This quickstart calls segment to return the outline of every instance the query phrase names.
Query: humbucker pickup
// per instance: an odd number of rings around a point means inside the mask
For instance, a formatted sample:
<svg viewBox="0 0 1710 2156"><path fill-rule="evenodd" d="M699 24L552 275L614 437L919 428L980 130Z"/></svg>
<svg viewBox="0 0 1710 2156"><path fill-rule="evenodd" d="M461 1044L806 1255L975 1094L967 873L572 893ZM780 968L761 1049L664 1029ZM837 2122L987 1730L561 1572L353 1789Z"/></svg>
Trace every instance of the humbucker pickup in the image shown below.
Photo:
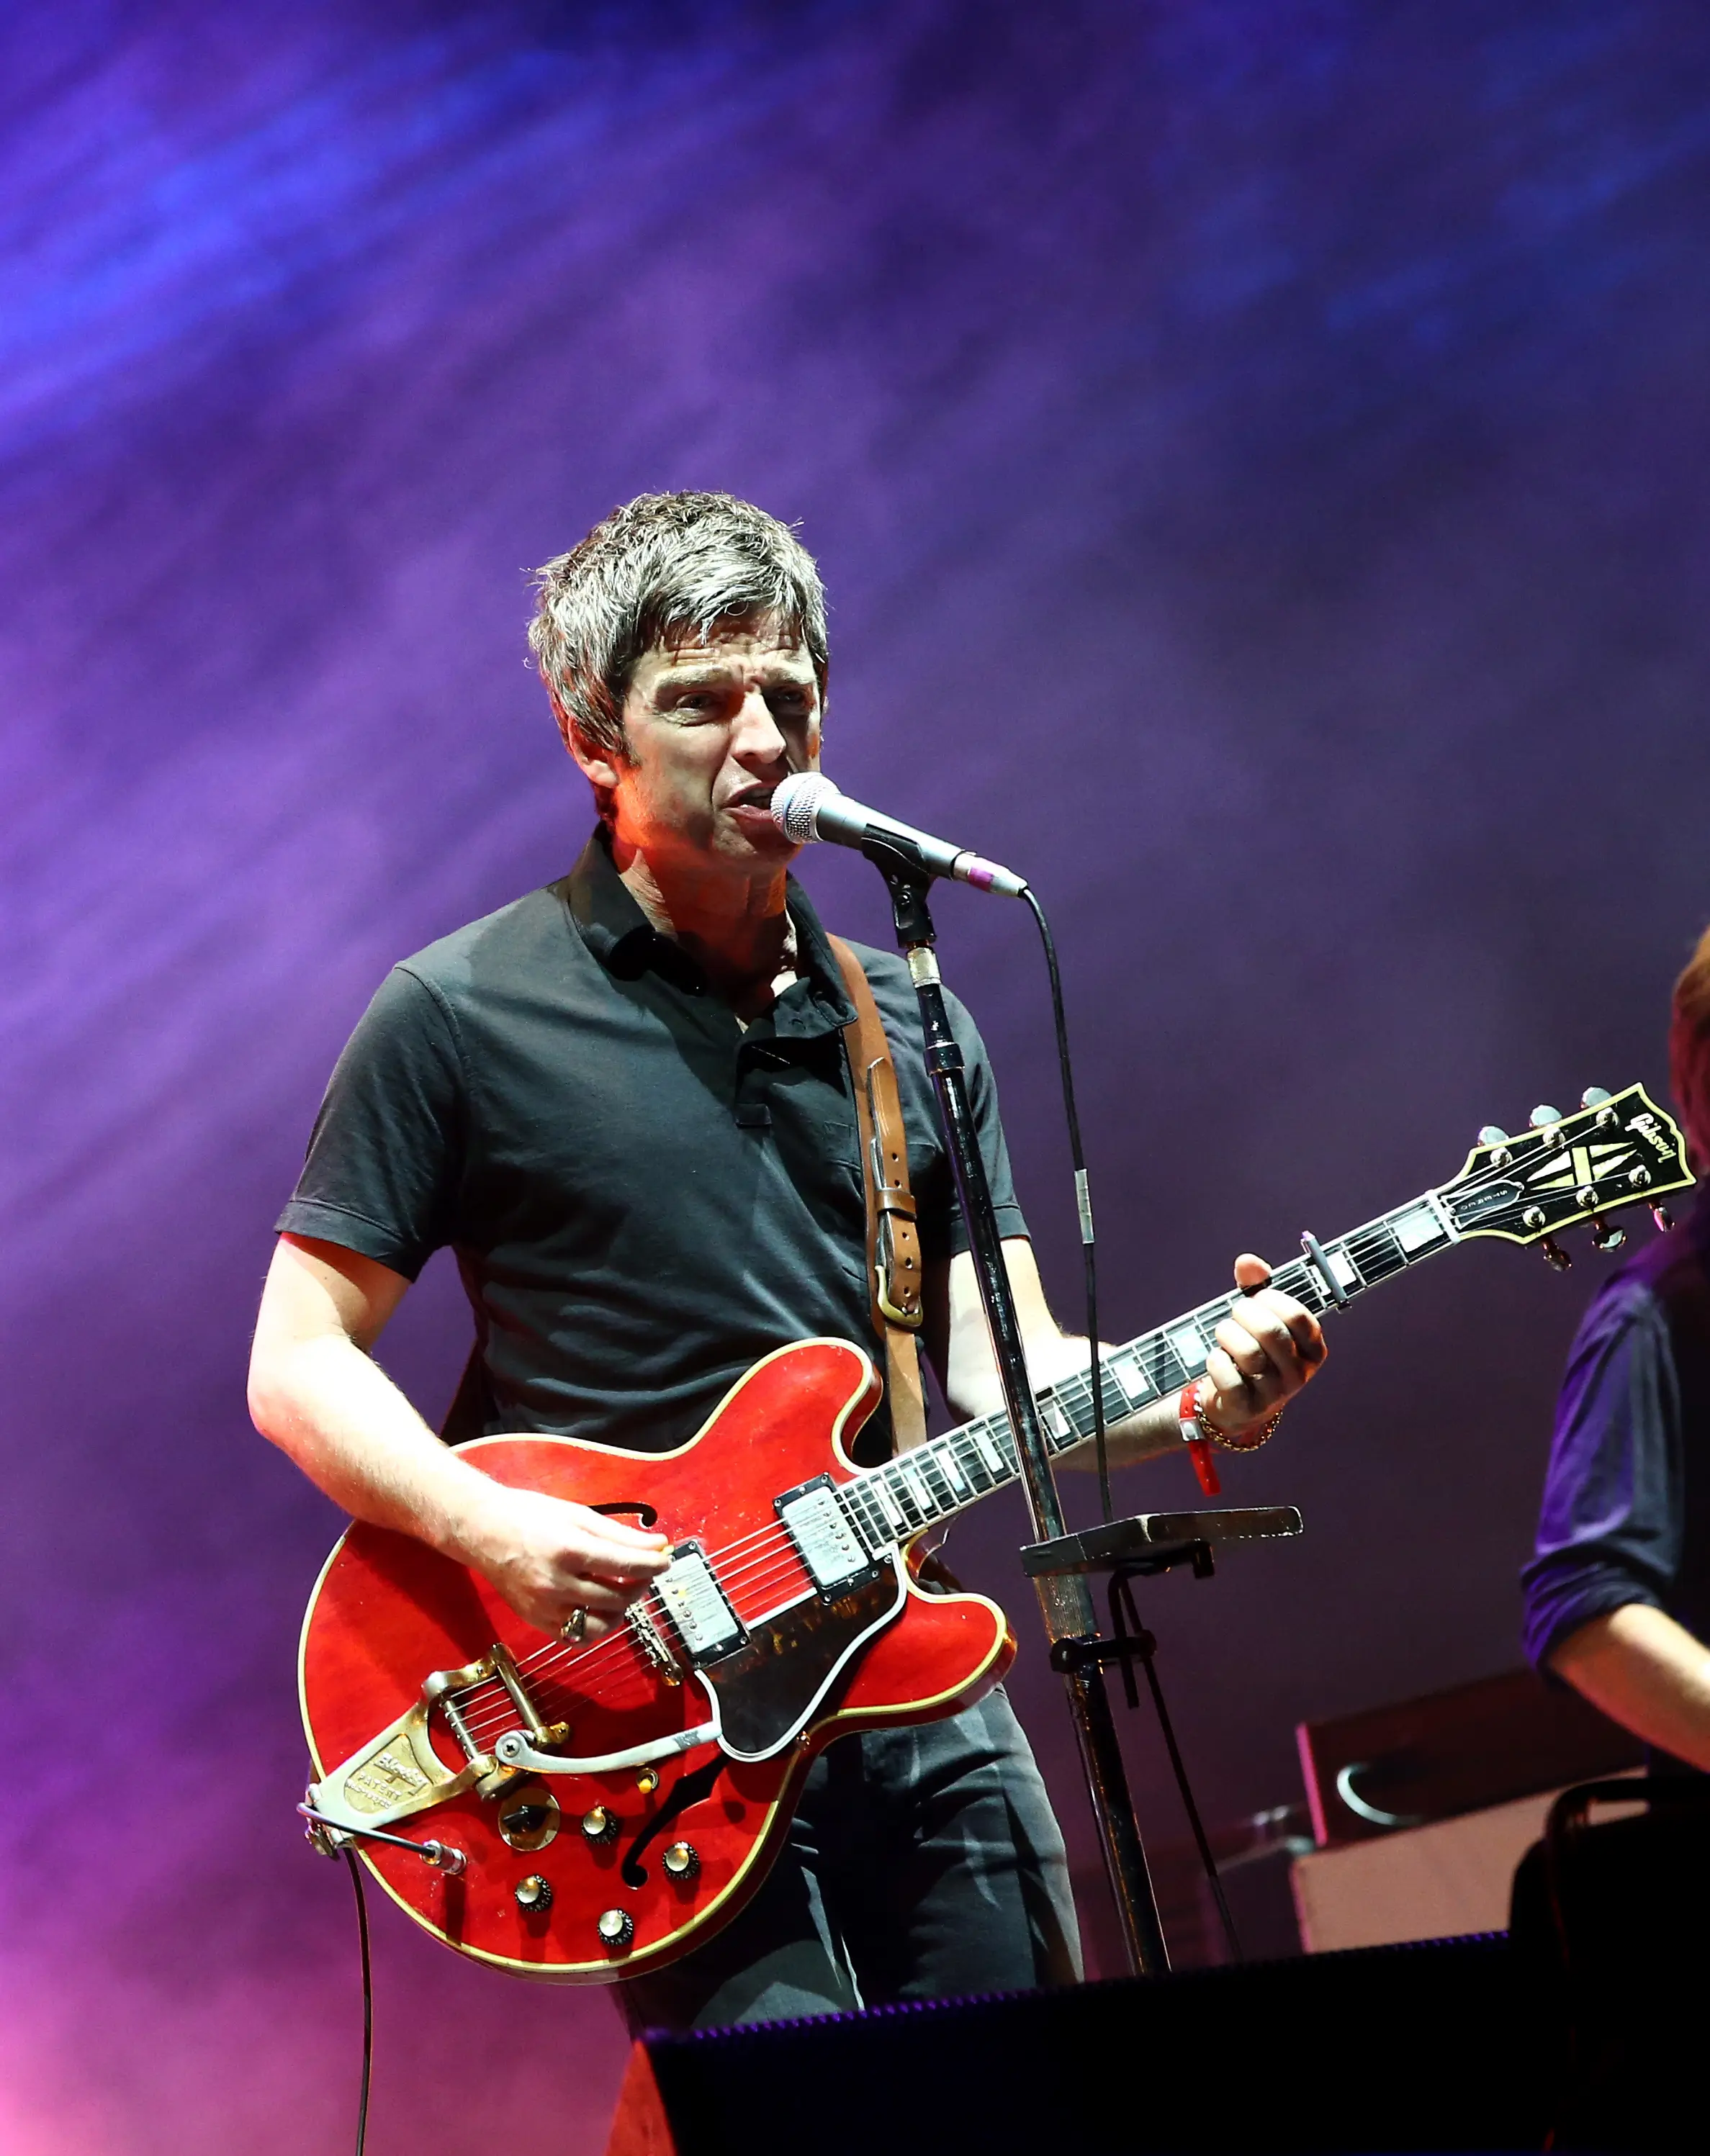
<svg viewBox="0 0 1710 2156"><path fill-rule="evenodd" d="M804 1565L820 1592L828 1594L869 1575L876 1569L874 1561L840 1500L830 1476L824 1475L777 1497L775 1509L794 1542Z"/></svg>
<svg viewBox="0 0 1710 2156"><path fill-rule="evenodd" d="M655 1589L691 1661L698 1665L727 1653L746 1643L747 1634L697 1542L681 1544L673 1552L673 1562L657 1580Z"/></svg>

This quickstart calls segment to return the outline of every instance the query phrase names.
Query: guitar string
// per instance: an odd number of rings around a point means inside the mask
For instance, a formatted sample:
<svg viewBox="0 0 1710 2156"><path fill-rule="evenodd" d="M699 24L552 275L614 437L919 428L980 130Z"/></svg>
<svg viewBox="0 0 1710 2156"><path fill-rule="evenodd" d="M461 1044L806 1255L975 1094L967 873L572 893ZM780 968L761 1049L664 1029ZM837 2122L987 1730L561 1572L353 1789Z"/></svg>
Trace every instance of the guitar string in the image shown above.
<svg viewBox="0 0 1710 2156"><path fill-rule="evenodd" d="M794 1537L783 1522L774 1520L706 1556L709 1566L716 1567L720 1586L752 1595L757 1587L770 1588L788 1578L793 1569L802 1567ZM547 1640L518 1662L518 1671L550 1679L562 1677L572 1666L585 1670L590 1661L628 1636L622 1627L614 1627L612 1635L580 1650L569 1643ZM933 1510L916 1526L905 1525L899 1537L881 1548L896 1547L940 1522L955 1510L1014 1479L1015 1470L1006 1463L1004 1477L989 1481L986 1491L980 1491L964 1467L962 1476L971 1494L965 1499L954 1499L954 1486L947 1474L943 1477L954 1501L947 1512L933 1501ZM500 1678L483 1680L460 1696L465 1702L490 1693L495 1705L511 1703ZM950 1449L953 1441L964 1450L973 1424L964 1424L932 1441L927 1450ZM867 1486L896 1465L893 1461L838 1486L843 1491ZM790 1560L771 1571L764 1580L757 1582L755 1573L780 1558ZM746 1561L732 1568L729 1559L740 1554ZM464 1718L474 1729L471 1717L465 1712ZM641 1599L658 1594L654 1587ZM661 1604L660 1614L670 1622Z"/></svg>
<svg viewBox="0 0 1710 2156"><path fill-rule="evenodd" d="M782 1522L770 1522L709 1555L708 1563L718 1567L719 1584L732 1595L750 1597L774 1589L793 1576L808 1577L792 1536ZM614 1650L628 1650L631 1661L646 1661L631 1630L619 1622L604 1639L579 1651L568 1644L549 1641L519 1662L519 1670L556 1688L578 1680L585 1691L597 1664L614 1661ZM501 1681L495 1677L473 1687L464 1695L463 1719L472 1737L481 1738L504 1727L511 1720L515 1707ZM1006 1475L981 1491L958 1460L970 1496L958 1499L953 1479L938 1466L953 1502L947 1512L934 1498L932 1513L915 1529L905 1528L901 1539L908 1538L1014 1478L1014 1470L1005 1461ZM1204 1320L1217 1312L1226 1316L1240 1298L1230 1297L1208 1306L1161 1331L1183 1332L1192 1324L1207 1355L1214 1343L1204 1340ZM1091 1399L1091 1385L1085 1375L1077 1373L1039 1395L1042 1405L1066 1393L1076 1404ZM924 1450L966 1457L974 1425L969 1423L944 1435ZM1155 1332L1114 1351L1107 1363L1124 1353L1143 1358L1145 1342L1163 1344ZM881 1468L840 1486L846 1490L870 1485L886 1474ZM490 1720L484 1707L470 1709L467 1702L490 1693L497 1717ZM990 1431L993 1436L1007 1438L1009 1434L1005 1417ZM1304 1269L1296 1260L1273 1276ZM746 1553L746 1563L732 1568L729 1559L740 1553ZM1127 1401L1118 1378L1115 1388ZM989 1464L981 1460L989 1476Z"/></svg>
<svg viewBox="0 0 1710 2156"><path fill-rule="evenodd" d="M709 1556L707 1562L720 1567L720 1585L750 1595L779 1586L795 1571L807 1574L789 1531L780 1522L770 1522ZM1127 1395L1109 1364L1122 1356L1143 1366L1165 1348L1181 1361L1173 1336L1190 1330L1198 1337L1207 1358L1215 1345L1215 1326L1240 1306L1240 1294L1217 1299L1112 1351L1103 1365L1126 1402ZM625 1650L644 1667L650 1666L631 1630L619 1620L605 1639L578 1652L566 1643L548 1641L518 1664L542 1682L562 1687L572 1673L591 1676L594 1661L611 1659L612 1650ZM1404 1269L1416 1260L1401 1245L1391 1223L1437 1194L1435 1191L1363 1226L1327 1247L1327 1255L1345 1252L1363 1276L1369 1276L1374 1260L1398 1255ZM1305 1301L1299 1290L1309 1289L1312 1300L1329 1306L1315 1269L1297 1259L1273 1270L1271 1282ZM495 1706L505 1708L496 1722L486 1722L482 1709L464 1712L465 1725L475 1736L480 1722L485 1729L502 1727L513 1705L501 1681L495 1677L470 1688L464 1701L491 1691ZM918 1529L905 1530L897 1544L1014 1479L1014 1470L982 1491L968 1477L970 1495L958 1498L953 1478L943 1476L954 1501L947 1511L933 1501L934 1512ZM1077 1404L1091 1400L1091 1385L1085 1373L1075 1373L1038 1395L1042 1408L1067 1394ZM927 1450L955 1456L959 1445L972 1443L972 1422L945 1434ZM1471 1191L1507 1179L1508 1169L1488 1166L1468 1179L1466 1188ZM999 1440L1011 1436L1006 1416L987 1426L988 1435ZM881 1468L840 1486L845 1490L870 1484L886 1473ZM729 1558L746 1551L748 1561L732 1570ZM768 1564L774 1566L763 1580L755 1577ZM1079 1439L1078 1417L1070 1416ZM1168 1383L1152 1395L1163 1398Z"/></svg>
<svg viewBox="0 0 1710 2156"><path fill-rule="evenodd" d="M783 1584L799 1578L809 1592L814 1584L793 1537L782 1522L773 1522L727 1547L732 1551L768 1541L773 1547L751 1550L744 1563L732 1568L724 1551L714 1552L708 1562L719 1563L718 1583L733 1603L738 1595L751 1603L762 1595L769 1598ZM594 1674L594 1664L613 1660L611 1650L628 1648L650 1666L632 1630L619 1620L604 1639L579 1650L568 1642L548 1641L518 1662L519 1674L526 1673L537 1682L561 1686L573 1676L583 1683ZM460 1714L472 1737L480 1738L504 1728L514 1717L514 1703L500 1678L484 1680L460 1696ZM948 1516L941 1512L905 1532L907 1539ZM656 1588L650 1588L640 1599L660 1601ZM739 1622L758 1622L763 1611L745 1619L738 1609ZM489 1717L485 1702L499 1710L496 1719ZM471 1709L468 1702L482 1698L484 1706ZM661 1601L658 1614L671 1623Z"/></svg>
<svg viewBox="0 0 1710 2156"><path fill-rule="evenodd" d="M770 1522L709 1555L707 1562L719 1568L719 1584L733 1595L740 1593L746 1598L777 1589L794 1573L807 1578L792 1535L782 1522ZM518 1670L557 1688L574 1678L583 1682L595 1675L594 1664L613 1659L610 1650L628 1648L634 1661L639 1650L632 1632L619 1622L605 1639L578 1651L568 1644L549 1641L519 1662ZM463 1697L462 1718L473 1738L501 1730L511 1719L515 1707L501 1681L495 1677L472 1687ZM905 1527L901 1541L937 1523L953 1512L1014 1480L1015 1471L1007 1463L1003 1483L994 1480L982 1491L962 1468L970 1496L957 1499L953 1482L940 1465L939 1470L954 1501L947 1512L933 1499L933 1512L916 1528ZM1077 1373L1040 1395L1042 1406L1056 1395L1070 1392L1076 1401L1090 1399L1091 1385L1085 1375ZM966 1453L974 1425L969 1423L944 1435L925 1450ZM496 1718L490 1719L484 1707L470 1710L468 1701L490 1693L492 1707L499 1710ZM1194 1322L1214 1311L1227 1314L1238 1298L1230 1298L1192 1314ZM870 1484L886 1472L881 1468L840 1486L845 1490ZM1158 1337L1153 1333L1113 1352L1113 1355L1138 1353L1145 1341ZM1009 1436L1006 1417L990 1433L995 1437ZM745 1552L748 1561L732 1568L730 1558ZM1189 1320L1178 1320L1170 1329L1179 1332L1187 1328ZM763 1549L755 1546L768 1543L773 1547ZM763 1578L756 1576L769 1566Z"/></svg>

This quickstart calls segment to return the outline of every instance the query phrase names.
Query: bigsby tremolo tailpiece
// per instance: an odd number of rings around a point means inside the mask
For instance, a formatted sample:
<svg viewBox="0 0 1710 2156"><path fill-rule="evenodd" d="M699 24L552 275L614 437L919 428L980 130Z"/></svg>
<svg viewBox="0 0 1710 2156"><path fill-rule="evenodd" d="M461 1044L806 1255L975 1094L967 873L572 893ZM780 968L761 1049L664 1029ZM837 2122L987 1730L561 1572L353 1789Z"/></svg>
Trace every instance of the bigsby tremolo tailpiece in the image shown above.
<svg viewBox="0 0 1710 2156"><path fill-rule="evenodd" d="M482 1750L464 1720L454 1696L496 1679L502 1684L531 1739L544 1746L563 1741L568 1725L544 1723L529 1698L512 1656L502 1643L496 1643L485 1656L460 1668L433 1672L425 1681L419 1698L399 1718L310 1787L307 1801L323 1824L354 1831L388 1827L473 1789L482 1797L496 1796L516 1778L517 1771ZM429 1717L437 1705L465 1753L465 1764L455 1771L439 1758L429 1732Z"/></svg>
<svg viewBox="0 0 1710 2156"><path fill-rule="evenodd" d="M552 1750L569 1736L568 1722L546 1722L536 1708L510 1650L496 1641L485 1655L461 1668L434 1672L424 1682L419 1698L398 1719L309 1787L303 1808L314 1845L333 1855L341 1836L389 1840L384 1830L470 1790L485 1799L495 1797L528 1774L588 1774L643 1766L717 1740L716 1720L606 1754L573 1758ZM474 1736L459 1706L459 1695L496 1681L504 1687L518 1721L485 1749ZM455 1770L439 1758L432 1743L429 1719L437 1707L465 1753L465 1764ZM670 1681L681 1683L681 1673L655 1627L636 1634ZM408 1844L421 1852L429 1845Z"/></svg>

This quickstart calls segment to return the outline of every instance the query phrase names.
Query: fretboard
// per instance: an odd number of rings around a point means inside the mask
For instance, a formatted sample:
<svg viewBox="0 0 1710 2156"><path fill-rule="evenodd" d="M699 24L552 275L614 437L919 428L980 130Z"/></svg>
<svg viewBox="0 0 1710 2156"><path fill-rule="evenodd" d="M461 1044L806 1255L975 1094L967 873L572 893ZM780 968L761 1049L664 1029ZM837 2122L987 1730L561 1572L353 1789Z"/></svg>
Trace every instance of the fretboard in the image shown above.
<svg viewBox="0 0 1710 2156"><path fill-rule="evenodd" d="M1007 1414L1001 1412L953 1429L844 1485L840 1495L850 1517L874 1553L951 1516L1020 1476L1016 1444ZM1236 1290L1109 1353L1100 1366L1105 1419L1111 1425L1155 1401L1173 1396L1205 1368L1218 1324L1245 1299ZM1344 1301L1460 1240L1444 1208L1429 1194L1320 1248ZM1094 1414L1090 1370L1084 1368L1036 1394L1041 1426L1051 1452L1060 1455L1093 1436ZM1303 1257L1276 1268L1270 1284L1320 1316L1339 1302L1314 1262Z"/></svg>

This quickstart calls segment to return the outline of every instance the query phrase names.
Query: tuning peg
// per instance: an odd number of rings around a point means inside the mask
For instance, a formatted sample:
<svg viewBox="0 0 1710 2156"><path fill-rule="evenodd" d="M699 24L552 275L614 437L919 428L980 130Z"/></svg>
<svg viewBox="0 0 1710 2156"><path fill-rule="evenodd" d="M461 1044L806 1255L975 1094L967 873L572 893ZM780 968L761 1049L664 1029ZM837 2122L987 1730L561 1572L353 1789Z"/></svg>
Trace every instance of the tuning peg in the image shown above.
<svg viewBox="0 0 1710 2156"><path fill-rule="evenodd" d="M1562 1119L1560 1111L1548 1105L1540 1105L1533 1110L1529 1120L1532 1127L1539 1127L1559 1122Z"/></svg>
<svg viewBox="0 0 1710 2156"><path fill-rule="evenodd" d="M1581 1096L1581 1106L1587 1108L1599 1106L1608 1101L1612 1096L1608 1089L1594 1086L1585 1088Z"/></svg>
<svg viewBox="0 0 1710 2156"><path fill-rule="evenodd" d="M1658 1229L1663 1232L1667 1232L1672 1229L1675 1224L1672 1216L1664 1205L1653 1203L1650 1207L1653 1219Z"/></svg>
<svg viewBox="0 0 1710 2156"><path fill-rule="evenodd" d="M1614 1251L1622 1247L1626 1239L1625 1229L1619 1225L1610 1224L1594 1217L1591 1223L1591 1238L1594 1247L1601 1252Z"/></svg>
<svg viewBox="0 0 1710 2156"><path fill-rule="evenodd" d="M1478 1142L1481 1145L1492 1147L1505 1145L1507 1142L1509 1134L1501 1127L1492 1123L1481 1127L1478 1132Z"/></svg>
<svg viewBox="0 0 1710 2156"><path fill-rule="evenodd" d="M1572 1260L1569 1255L1559 1246L1553 1236L1545 1236L1539 1247L1548 1265L1558 1272L1565 1272L1571 1269Z"/></svg>

